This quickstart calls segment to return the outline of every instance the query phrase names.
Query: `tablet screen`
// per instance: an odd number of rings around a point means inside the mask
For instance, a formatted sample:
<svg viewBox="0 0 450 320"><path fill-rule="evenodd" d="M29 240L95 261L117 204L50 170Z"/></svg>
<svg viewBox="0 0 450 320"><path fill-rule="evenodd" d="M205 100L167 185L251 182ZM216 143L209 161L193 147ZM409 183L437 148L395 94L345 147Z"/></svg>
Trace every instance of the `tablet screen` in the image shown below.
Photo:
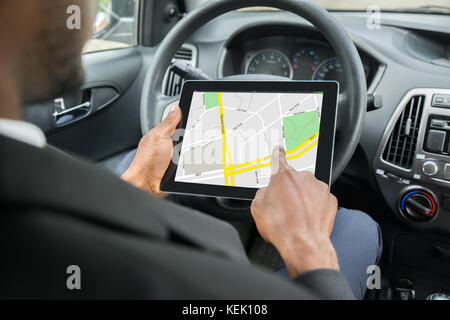
<svg viewBox="0 0 450 320"><path fill-rule="evenodd" d="M323 98L323 91L295 93L269 92L210 92L194 91L187 120L174 181L188 183L254 188L267 186L271 174L270 170L271 152L275 146L282 145L285 149L288 163L297 170L315 172Z"/></svg>

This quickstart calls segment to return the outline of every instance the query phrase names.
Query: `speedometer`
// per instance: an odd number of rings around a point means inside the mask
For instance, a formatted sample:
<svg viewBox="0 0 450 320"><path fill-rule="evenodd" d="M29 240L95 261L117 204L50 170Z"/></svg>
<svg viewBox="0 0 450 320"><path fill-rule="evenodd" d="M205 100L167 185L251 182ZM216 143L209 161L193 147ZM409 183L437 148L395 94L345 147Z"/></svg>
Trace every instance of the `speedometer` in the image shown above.
<svg viewBox="0 0 450 320"><path fill-rule="evenodd" d="M281 52L277 50L273 49L267 49L257 53L250 59L246 69L246 74L262 74L275 75L284 77L292 79L293 75L293 71L292 66L288 58Z"/></svg>
<svg viewBox="0 0 450 320"><path fill-rule="evenodd" d="M327 60L320 64L315 71L312 78L314 80L334 80L339 82L340 88L340 93L345 89L344 86L345 81L343 68L340 60L338 57L334 57Z"/></svg>

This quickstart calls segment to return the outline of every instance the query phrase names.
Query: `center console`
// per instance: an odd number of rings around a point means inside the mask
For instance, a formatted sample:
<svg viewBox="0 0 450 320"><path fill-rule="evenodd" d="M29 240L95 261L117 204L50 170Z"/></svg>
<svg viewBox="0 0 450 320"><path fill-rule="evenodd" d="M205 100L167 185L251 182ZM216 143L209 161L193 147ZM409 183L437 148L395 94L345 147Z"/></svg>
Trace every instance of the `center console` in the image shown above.
<svg viewBox="0 0 450 320"><path fill-rule="evenodd" d="M418 228L433 229L450 232L450 89L442 89L418 88L409 91L402 99L387 127L381 141L373 164L377 182L385 199L398 218L410 225Z"/></svg>

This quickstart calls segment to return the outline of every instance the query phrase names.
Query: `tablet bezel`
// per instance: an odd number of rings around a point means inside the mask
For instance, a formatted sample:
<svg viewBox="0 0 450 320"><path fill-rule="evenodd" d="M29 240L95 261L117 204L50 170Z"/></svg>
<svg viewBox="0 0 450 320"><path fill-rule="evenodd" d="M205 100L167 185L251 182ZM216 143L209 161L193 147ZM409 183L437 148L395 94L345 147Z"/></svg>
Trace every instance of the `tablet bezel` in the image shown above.
<svg viewBox="0 0 450 320"><path fill-rule="evenodd" d="M336 81L237 81L223 80L221 81L186 81L183 86L180 102L179 104L183 115L180 128L184 129L186 126L192 100L193 93L196 91L205 92L259 92L282 93L307 93L323 91L323 98L321 114L317 155L316 160L315 175L317 179L330 185L333 159L334 143L339 85ZM172 160L162 182L161 191L165 193L195 195L250 200L254 198L258 188L239 187L181 182L175 181L177 166ZM177 153L177 160L181 151L181 144L173 151Z"/></svg>

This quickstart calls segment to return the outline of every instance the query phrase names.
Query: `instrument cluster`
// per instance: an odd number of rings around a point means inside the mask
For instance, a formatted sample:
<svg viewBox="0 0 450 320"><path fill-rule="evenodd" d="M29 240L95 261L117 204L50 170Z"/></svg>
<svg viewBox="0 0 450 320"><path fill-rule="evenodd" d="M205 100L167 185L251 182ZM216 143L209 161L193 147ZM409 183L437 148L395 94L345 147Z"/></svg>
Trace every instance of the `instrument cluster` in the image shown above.
<svg viewBox="0 0 450 320"><path fill-rule="evenodd" d="M317 41L296 42L295 47L281 47L276 48L272 47L260 48L246 52L244 59L242 62L243 73L250 74L265 74L281 76L294 80L335 80L339 82L342 92L344 82L343 80L344 74L340 59L336 55L333 50L328 44ZM365 56L361 55L367 81L371 73L371 65Z"/></svg>

